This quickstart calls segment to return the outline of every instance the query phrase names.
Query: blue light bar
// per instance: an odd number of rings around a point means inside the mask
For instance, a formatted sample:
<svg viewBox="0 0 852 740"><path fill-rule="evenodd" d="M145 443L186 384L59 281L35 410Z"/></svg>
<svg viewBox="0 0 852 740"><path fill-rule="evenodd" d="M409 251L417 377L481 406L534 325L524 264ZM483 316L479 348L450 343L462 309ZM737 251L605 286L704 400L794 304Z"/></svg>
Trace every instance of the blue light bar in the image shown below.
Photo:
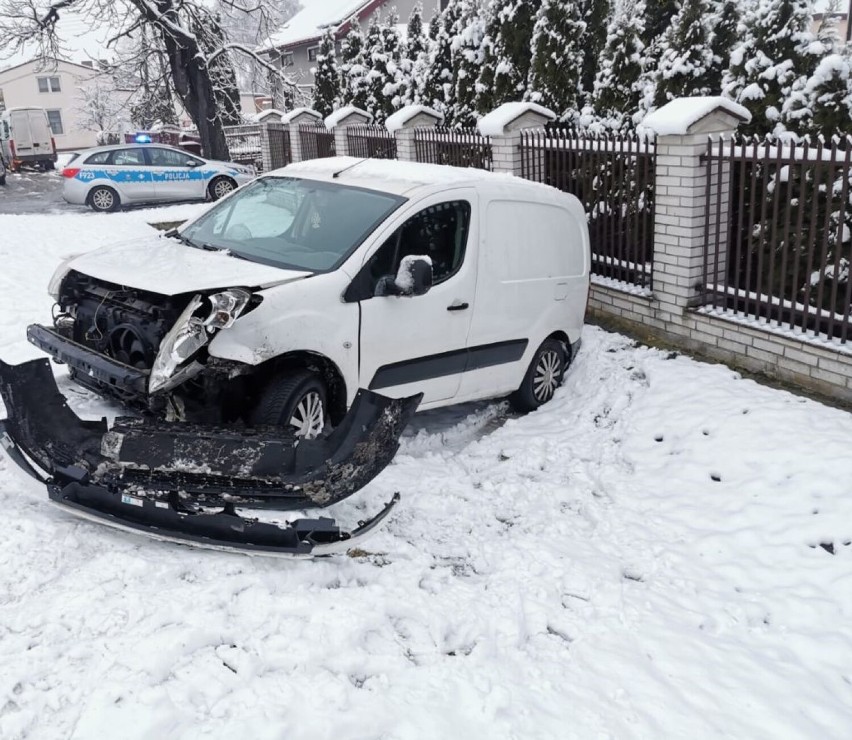
<svg viewBox="0 0 852 740"><path fill-rule="evenodd" d="M144 133L140 133L135 135L135 143L151 143L152 139L150 135Z"/></svg>

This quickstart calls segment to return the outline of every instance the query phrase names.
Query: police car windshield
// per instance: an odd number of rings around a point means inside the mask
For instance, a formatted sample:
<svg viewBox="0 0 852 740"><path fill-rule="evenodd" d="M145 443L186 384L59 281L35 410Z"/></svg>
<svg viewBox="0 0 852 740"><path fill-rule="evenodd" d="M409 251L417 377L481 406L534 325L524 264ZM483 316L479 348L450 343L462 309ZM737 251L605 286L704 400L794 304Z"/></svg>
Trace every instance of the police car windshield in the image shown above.
<svg viewBox="0 0 852 740"><path fill-rule="evenodd" d="M283 268L319 272L336 269L388 215L405 200L389 194L349 186L284 177L269 177L257 180L238 191L181 232L194 246L227 250L239 257Z"/></svg>

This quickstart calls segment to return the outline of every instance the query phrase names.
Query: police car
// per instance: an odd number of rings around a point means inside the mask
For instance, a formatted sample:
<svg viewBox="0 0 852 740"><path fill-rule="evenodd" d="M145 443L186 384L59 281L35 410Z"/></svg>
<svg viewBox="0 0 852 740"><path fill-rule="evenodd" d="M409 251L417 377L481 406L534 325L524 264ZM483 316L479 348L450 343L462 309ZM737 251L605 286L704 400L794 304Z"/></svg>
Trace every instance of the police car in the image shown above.
<svg viewBox="0 0 852 740"><path fill-rule="evenodd" d="M74 157L63 170L64 184L63 198L69 203L88 206L97 211L113 211L124 205L134 204L208 199L217 201L238 187L254 179L256 174L253 167L205 159L170 146L157 144L127 144L92 148Z"/></svg>

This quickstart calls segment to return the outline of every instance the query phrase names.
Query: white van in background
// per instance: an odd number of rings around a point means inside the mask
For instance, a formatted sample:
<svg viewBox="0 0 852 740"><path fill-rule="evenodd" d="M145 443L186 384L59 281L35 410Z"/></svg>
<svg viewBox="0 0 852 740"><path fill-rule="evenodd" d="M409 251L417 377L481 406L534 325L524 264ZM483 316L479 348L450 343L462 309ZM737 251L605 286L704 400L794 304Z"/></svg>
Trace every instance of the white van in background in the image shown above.
<svg viewBox="0 0 852 740"><path fill-rule="evenodd" d="M56 149L46 110L42 108L11 108L0 113L0 148L2 148L4 158L13 172L19 170L22 164L39 167L46 170L54 169L57 158Z"/></svg>

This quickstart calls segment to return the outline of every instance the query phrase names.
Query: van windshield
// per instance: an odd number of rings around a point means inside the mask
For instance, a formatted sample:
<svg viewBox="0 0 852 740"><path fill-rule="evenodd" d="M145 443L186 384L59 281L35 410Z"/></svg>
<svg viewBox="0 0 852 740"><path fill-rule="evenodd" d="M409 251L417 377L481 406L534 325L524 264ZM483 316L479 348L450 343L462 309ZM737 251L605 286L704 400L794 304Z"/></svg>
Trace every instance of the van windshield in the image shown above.
<svg viewBox="0 0 852 740"><path fill-rule="evenodd" d="M336 269L388 215L405 200L393 195L350 186L284 177L265 177L247 185L182 231L180 236L196 247L222 249L249 260L284 268L320 272Z"/></svg>

